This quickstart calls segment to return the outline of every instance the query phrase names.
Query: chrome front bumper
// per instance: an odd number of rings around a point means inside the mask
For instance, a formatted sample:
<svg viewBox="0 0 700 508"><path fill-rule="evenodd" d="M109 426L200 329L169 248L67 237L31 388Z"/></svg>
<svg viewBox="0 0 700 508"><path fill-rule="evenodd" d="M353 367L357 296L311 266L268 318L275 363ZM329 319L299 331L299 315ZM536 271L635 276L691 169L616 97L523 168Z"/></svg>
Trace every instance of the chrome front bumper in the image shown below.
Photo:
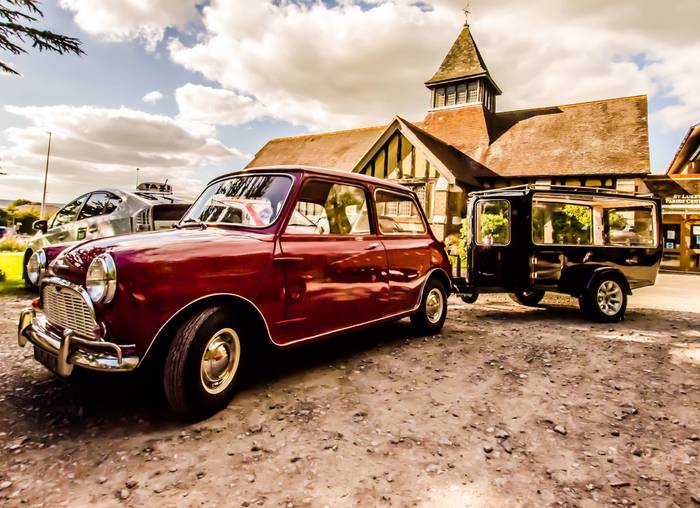
<svg viewBox="0 0 700 508"><path fill-rule="evenodd" d="M139 356L124 356L121 346L110 342L94 340L87 340L77 337L71 330L66 329L61 336L48 329L45 317L38 315L33 308L28 308L21 311L18 327L18 345L23 348L28 342L57 358L57 374L63 377L70 376L74 366L99 371L130 371L136 368L139 362Z"/></svg>

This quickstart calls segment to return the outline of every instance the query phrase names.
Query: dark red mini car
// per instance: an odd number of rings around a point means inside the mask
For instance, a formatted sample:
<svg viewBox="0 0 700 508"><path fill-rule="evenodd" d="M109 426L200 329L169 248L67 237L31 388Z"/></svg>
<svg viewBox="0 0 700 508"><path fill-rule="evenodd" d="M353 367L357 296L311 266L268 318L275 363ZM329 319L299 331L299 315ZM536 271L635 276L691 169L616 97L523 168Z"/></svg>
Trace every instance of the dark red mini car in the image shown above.
<svg viewBox="0 0 700 508"><path fill-rule="evenodd" d="M66 249L50 264L42 279L39 307L23 310L19 322L19 344L33 343L35 358L60 376L70 376L74 367L105 371L133 371L147 363L162 367L165 392L174 411L191 415L205 415L225 405L231 397L241 373L260 344L286 347L409 316L420 333L435 334L443 328L451 286L450 265L442 245L434 238L415 194L400 185L361 175L303 167L256 168L214 179L174 229L93 240Z"/></svg>

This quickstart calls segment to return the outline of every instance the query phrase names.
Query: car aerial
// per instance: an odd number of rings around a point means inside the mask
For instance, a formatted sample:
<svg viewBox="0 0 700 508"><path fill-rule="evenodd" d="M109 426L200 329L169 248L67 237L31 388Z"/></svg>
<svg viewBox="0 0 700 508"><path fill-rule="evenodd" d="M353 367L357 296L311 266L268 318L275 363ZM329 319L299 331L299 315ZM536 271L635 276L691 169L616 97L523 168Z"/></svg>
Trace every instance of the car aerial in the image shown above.
<svg viewBox="0 0 700 508"><path fill-rule="evenodd" d="M23 310L19 320L19 345L33 344L35 358L61 376L70 376L74 367L114 372L144 369L145 361L162 370L163 388L174 411L194 417L209 414L227 403L255 352L266 346L284 348L410 316L414 328L422 334L438 334L444 323L451 286L449 258L431 230L415 193L404 187L365 175L297 166L250 169L213 179L175 229L89 241L63 250L47 269L33 307ZM378 217L392 217L388 229Z"/></svg>
<svg viewBox="0 0 700 508"><path fill-rule="evenodd" d="M23 276L26 287L37 287L39 283L40 267L53 259L49 252L58 253L63 249L45 249L51 245L61 245L65 247L74 242L135 232L171 228L184 214L192 203L173 196L171 187L167 184L144 182L134 192L115 189L100 189L82 195L61 208L50 220L42 220L34 222L34 227L37 233L30 241L24 254L23 263Z"/></svg>
<svg viewBox="0 0 700 508"><path fill-rule="evenodd" d="M461 276L462 261L456 264L455 290L468 303L474 303L479 293L508 292L519 304L537 306L547 291L568 294L578 299L581 310L591 321L614 322L623 319L627 304L627 297L633 290L655 284L663 252L660 234L661 202L652 196L606 189L539 185L526 185L471 193L468 205L468 232L465 277Z"/></svg>

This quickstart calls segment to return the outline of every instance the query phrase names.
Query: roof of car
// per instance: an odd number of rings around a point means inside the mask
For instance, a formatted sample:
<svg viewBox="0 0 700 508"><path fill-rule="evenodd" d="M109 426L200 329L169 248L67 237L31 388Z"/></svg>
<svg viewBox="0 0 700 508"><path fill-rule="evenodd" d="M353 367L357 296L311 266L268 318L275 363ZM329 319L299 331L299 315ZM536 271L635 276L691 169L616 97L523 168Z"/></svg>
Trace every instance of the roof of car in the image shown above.
<svg viewBox="0 0 700 508"><path fill-rule="evenodd" d="M624 191L600 187L585 187L563 186L544 184L526 184L516 186L490 189L486 190L472 192L468 195L471 197L507 195L509 196L518 195L526 195L535 192L544 192L560 194L600 195L623 196L629 198L648 199L653 198L653 194L639 193L631 191Z"/></svg>
<svg viewBox="0 0 700 508"><path fill-rule="evenodd" d="M361 174L332 169L301 165L279 165L277 166L268 166L249 168L242 171L233 172L222 175L212 180L210 183L229 177L242 174L279 172L286 173L302 173L311 174L319 176L327 176L336 177L341 179L373 184L374 185L397 190L404 192L411 192L411 190L403 185L382 179Z"/></svg>

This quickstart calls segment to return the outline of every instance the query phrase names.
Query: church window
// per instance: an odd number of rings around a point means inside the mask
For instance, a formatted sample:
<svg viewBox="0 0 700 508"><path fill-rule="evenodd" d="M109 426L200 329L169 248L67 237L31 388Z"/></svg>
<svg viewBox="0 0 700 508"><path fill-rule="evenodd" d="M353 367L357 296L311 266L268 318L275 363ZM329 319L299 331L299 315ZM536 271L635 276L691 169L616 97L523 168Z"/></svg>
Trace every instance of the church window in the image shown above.
<svg viewBox="0 0 700 508"><path fill-rule="evenodd" d="M463 83L464 84L459 84L457 87L457 104L463 104L467 102L467 84Z"/></svg>
<svg viewBox="0 0 700 508"><path fill-rule="evenodd" d="M446 105L448 106L455 105L456 101L456 87L454 86L450 86L448 87L447 88L447 98Z"/></svg>
<svg viewBox="0 0 700 508"><path fill-rule="evenodd" d="M445 105L445 89L443 88L437 88L435 91L435 107L444 107Z"/></svg>
<svg viewBox="0 0 700 508"><path fill-rule="evenodd" d="M467 102L471 103L472 102L476 102L478 99L478 87L477 82L470 82L468 85L468 93Z"/></svg>

